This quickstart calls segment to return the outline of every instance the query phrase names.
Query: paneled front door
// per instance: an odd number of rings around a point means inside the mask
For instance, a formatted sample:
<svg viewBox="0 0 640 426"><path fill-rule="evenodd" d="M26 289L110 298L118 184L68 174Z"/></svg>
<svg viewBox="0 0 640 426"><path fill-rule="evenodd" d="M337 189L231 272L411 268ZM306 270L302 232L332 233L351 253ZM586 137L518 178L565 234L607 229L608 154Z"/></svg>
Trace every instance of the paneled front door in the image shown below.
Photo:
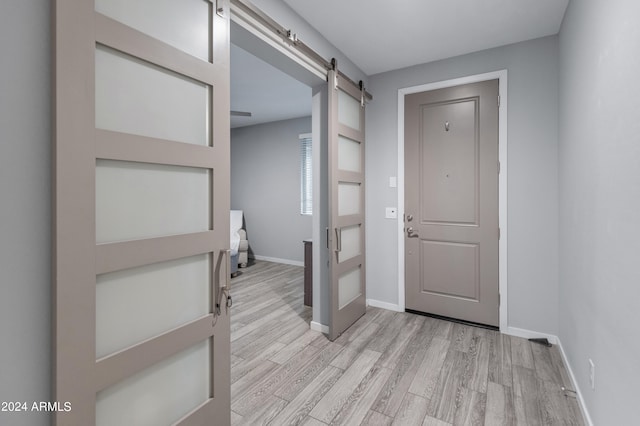
<svg viewBox="0 0 640 426"><path fill-rule="evenodd" d="M406 309L495 326L499 324L498 244L499 237L498 218L498 79L454 87L412 94L405 97L405 209Z"/></svg>

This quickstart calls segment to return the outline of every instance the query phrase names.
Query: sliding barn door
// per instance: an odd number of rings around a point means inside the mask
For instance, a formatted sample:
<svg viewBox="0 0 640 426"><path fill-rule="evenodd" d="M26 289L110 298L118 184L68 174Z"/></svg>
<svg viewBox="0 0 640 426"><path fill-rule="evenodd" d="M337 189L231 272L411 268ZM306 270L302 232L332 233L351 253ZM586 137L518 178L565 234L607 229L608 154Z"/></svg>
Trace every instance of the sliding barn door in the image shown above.
<svg viewBox="0 0 640 426"><path fill-rule="evenodd" d="M363 315L366 308L365 281L365 251L364 142L364 91L340 75L332 69L329 73L328 103L329 139L328 155L329 159L329 219L328 240L330 251L330 306L329 337L332 341Z"/></svg>
<svg viewBox="0 0 640 426"><path fill-rule="evenodd" d="M229 23L226 5L202 0L58 0L54 7L55 64L54 257L53 290L54 400L65 404L54 416L55 425L219 425L230 424L229 327L228 288L229 278Z"/></svg>

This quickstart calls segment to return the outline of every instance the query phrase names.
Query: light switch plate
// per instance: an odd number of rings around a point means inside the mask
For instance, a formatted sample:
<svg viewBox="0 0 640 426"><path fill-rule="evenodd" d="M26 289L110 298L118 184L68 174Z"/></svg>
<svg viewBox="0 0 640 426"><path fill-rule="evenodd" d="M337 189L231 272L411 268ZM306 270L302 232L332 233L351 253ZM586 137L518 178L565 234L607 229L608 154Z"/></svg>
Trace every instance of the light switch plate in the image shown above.
<svg viewBox="0 0 640 426"><path fill-rule="evenodd" d="M393 176L389 178L389 187L392 188L396 188L397 186L397 177Z"/></svg>
<svg viewBox="0 0 640 426"><path fill-rule="evenodd" d="M385 218L392 219L397 219L397 208L393 207L387 207L386 209Z"/></svg>

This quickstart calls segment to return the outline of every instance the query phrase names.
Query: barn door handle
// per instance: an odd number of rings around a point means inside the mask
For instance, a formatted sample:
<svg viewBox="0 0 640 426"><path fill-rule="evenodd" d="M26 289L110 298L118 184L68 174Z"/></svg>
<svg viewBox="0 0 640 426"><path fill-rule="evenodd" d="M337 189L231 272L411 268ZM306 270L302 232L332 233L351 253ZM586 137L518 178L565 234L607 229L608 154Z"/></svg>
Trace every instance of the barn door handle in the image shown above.
<svg viewBox="0 0 640 426"><path fill-rule="evenodd" d="M229 309L232 305L232 301L230 293L230 274L231 250L229 249L219 251L219 254L216 265L216 277L215 279L217 283L215 294L215 312L216 316L220 316L223 297L225 297L225 304ZM221 266L224 260L224 268ZM224 281L224 287L222 284Z"/></svg>
<svg viewBox="0 0 640 426"><path fill-rule="evenodd" d="M341 252L342 251L341 236L341 229L339 228L335 228L336 239L337 243L337 252Z"/></svg>
<svg viewBox="0 0 640 426"><path fill-rule="evenodd" d="M224 259L225 261L225 265L224 282L225 284L222 290L228 292L230 291L230 282L231 260L231 249L227 249L222 251L221 255Z"/></svg>

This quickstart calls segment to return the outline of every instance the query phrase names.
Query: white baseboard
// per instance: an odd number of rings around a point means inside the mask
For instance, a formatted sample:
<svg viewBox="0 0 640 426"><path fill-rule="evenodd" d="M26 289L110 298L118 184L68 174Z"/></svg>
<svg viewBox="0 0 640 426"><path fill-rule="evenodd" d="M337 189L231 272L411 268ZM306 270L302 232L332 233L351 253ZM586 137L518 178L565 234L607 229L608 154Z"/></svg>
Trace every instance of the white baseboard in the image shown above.
<svg viewBox="0 0 640 426"><path fill-rule="evenodd" d="M271 262L290 265L295 266L304 266L304 262L300 261L270 257L257 255L253 255L253 259L258 260Z"/></svg>
<svg viewBox="0 0 640 426"><path fill-rule="evenodd" d="M312 330L321 332L327 334L325 333L329 333L329 327L326 325L324 325L314 321L311 321L310 324L310 329Z"/></svg>
<svg viewBox="0 0 640 426"><path fill-rule="evenodd" d="M576 392L579 406L582 413L585 421L588 426L593 426L594 424L587 409L582 393L577 383L577 381L567 357L559 338L557 338L557 345L559 349L564 363L566 367L572 383L573 388Z"/></svg>
<svg viewBox="0 0 640 426"><path fill-rule="evenodd" d="M578 385L574 374L560 340L557 336L514 327L507 327L507 329L500 331L506 334L518 337L527 338L547 338L550 343L557 345L560 351L564 365L566 366L573 388L576 392L577 401L587 426L593 426L593 422L587 409L585 403L582 393Z"/></svg>
<svg viewBox="0 0 640 426"><path fill-rule="evenodd" d="M380 301L373 299L367 299L366 301L366 305L379 308L397 312L402 312L405 311L400 309L399 305Z"/></svg>
<svg viewBox="0 0 640 426"><path fill-rule="evenodd" d="M502 333L514 336L528 339L533 338L547 338L551 344L556 344L558 340L558 337L554 335L538 332L533 331L514 327L507 327L507 330L500 330Z"/></svg>

